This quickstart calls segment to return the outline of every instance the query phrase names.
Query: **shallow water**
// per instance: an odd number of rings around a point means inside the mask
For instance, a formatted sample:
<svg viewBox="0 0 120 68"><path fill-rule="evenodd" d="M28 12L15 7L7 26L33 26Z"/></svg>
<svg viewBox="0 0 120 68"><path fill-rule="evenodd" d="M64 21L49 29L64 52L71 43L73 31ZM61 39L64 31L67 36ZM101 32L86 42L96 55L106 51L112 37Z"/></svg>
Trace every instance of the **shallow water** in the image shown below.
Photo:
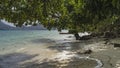
<svg viewBox="0 0 120 68"><path fill-rule="evenodd" d="M29 65L32 68L38 68L37 66L41 67L39 68L44 68L48 66L55 66L55 67L51 67L49 68L58 68L58 66L56 67L57 64L57 62L58 62L60 62L58 64L63 62L59 61L60 60L67 60L71 59L72 60L73 57L76 58L75 54L72 54L72 52L77 50L83 47L84 44L80 43L68 43L66 42L70 42L74 40L74 38L68 38L68 36L74 36L70 34L68 35L60 35L58 31L54 30L50 31L44 30L24 31L20 30L19 31L15 30L11 31L0 31L0 68L30 68ZM97 66L97 64L101 66L101 64L99 60L91 58L86 58L88 59L84 61L84 63L83 67L86 66L85 63L88 62L88 64L91 63L90 66L92 65L92 67L90 68ZM70 63L80 62L81 65L81 61L83 61L84 60L78 61L77 62L75 58L75 61L72 61ZM79 56L78 58L77 56L77 61L80 58L84 59L87 57L83 57ZM48 60L52 60L53 61L48 61ZM63 68L67 68L67 67L63 67ZM77 66L79 65L74 64ZM79 34L82 35L84 34ZM48 64L51 63L50 65ZM65 64L60 64L63 65ZM45 65L44 63L45 61ZM66 39L68 40L65 40ZM66 65L66 62L65 63ZM47 64L49 65L46 65ZM24 67L21 67L22 66Z"/></svg>
<svg viewBox="0 0 120 68"><path fill-rule="evenodd" d="M23 30L25 31L21 30L13 30L11 31L8 30L4 31L0 31L0 53L5 52L15 51L14 48L20 49L24 47L25 46L29 46L34 44L35 45L41 45L45 43L50 43L52 41L57 40L61 40L66 36L61 35L55 30L50 31L46 30L36 30L30 31L32 30L27 31Z"/></svg>

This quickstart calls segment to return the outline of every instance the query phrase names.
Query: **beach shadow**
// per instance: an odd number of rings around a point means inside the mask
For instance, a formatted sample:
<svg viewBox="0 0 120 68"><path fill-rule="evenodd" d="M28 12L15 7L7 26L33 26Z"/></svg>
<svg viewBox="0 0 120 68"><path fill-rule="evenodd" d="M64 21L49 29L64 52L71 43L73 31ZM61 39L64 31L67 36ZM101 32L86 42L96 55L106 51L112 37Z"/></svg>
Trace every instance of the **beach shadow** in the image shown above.
<svg viewBox="0 0 120 68"><path fill-rule="evenodd" d="M42 43L55 43L55 41L50 39L42 38L44 39L39 39L31 40L32 43L39 43L37 44Z"/></svg>
<svg viewBox="0 0 120 68"><path fill-rule="evenodd" d="M60 63L58 61L54 61L52 60L48 61L44 60L44 61L41 62L43 63L36 63L36 61L32 62L29 62L21 66L24 66L20 68L59 68L57 65Z"/></svg>
<svg viewBox="0 0 120 68"><path fill-rule="evenodd" d="M22 53L11 53L13 54L0 55L0 68L20 68L20 63L25 61L30 60L38 55L30 55Z"/></svg>
<svg viewBox="0 0 120 68"><path fill-rule="evenodd" d="M40 63L36 63L36 61L34 62L30 62L23 65L24 66L20 68L89 68L87 67L91 68L95 68L93 67L97 66L97 62L93 60L83 59L78 59L80 58L73 57L73 58L65 60L63 60L59 61L55 59L53 60L47 60L47 59L43 61ZM68 63L68 61L69 61L69 62Z"/></svg>
<svg viewBox="0 0 120 68"><path fill-rule="evenodd" d="M100 40L96 40L90 39L92 40L82 40L81 42L81 40L78 42L73 42L75 41L71 42L67 42L59 43L54 46L48 46L49 49L61 51L70 51L75 52L79 50L87 50L83 47L85 47L92 44L96 43Z"/></svg>
<svg viewBox="0 0 120 68"><path fill-rule="evenodd" d="M54 46L49 46L48 48L53 50L64 51L64 50L69 51L75 51L79 50L83 48L85 44L83 44L79 42L66 42L61 44L57 44Z"/></svg>

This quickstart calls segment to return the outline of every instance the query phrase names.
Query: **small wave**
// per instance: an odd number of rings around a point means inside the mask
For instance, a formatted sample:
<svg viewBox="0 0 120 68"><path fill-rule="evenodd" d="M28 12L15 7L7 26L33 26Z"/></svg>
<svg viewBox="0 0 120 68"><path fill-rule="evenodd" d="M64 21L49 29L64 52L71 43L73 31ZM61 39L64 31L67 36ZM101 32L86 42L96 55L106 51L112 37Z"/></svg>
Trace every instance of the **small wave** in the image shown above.
<svg viewBox="0 0 120 68"><path fill-rule="evenodd" d="M92 58L88 56L81 56L68 51L63 51L63 52L56 54L58 55L53 58L56 59L58 61L66 60L74 58L81 59L89 60L94 61L96 61L97 64L98 65L93 68L102 68L103 65L101 61L95 58Z"/></svg>

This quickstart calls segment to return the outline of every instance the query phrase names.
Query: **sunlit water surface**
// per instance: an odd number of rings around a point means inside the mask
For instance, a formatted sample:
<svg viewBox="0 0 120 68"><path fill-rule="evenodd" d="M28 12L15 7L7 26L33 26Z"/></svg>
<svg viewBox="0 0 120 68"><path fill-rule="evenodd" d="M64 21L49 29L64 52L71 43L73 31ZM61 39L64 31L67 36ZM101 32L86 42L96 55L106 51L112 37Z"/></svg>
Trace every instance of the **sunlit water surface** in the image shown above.
<svg viewBox="0 0 120 68"><path fill-rule="evenodd" d="M61 41L67 36L63 35L60 35L58 31L54 30L50 31L46 30L28 30L30 31L22 30L15 30L9 31L11 30L8 30L4 31L0 31L0 53L6 52L15 51L15 49L20 49L24 47L25 46L29 46L34 44L35 45L42 45L44 43L51 43L51 41Z"/></svg>
<svg viewBox="0 0 120 68"><path fill-rule="evenodd" d="M40 63L40 62L48 59L53 60L51 59L56 59L58 61L68 60L72 58L73 57L77 57L79 59L85 59L92 60L89 62L92 62L94 66L94 67L96 66L96 68L100 68L102 65L102 63L98 60L93 58L85 57L81 57L75 54L71 54L73 53L69 50L72 48L69 44L64 44L68 47L65 47L65 50L63 44L62 47L61 46L59 47L63 49L58 50L60 49L55 48L53 47L59 45L66 42L70 42L74 40L74 37L71 36L74 36L70 34L66 35L64 35L58 34L60 33L56 30L50 30L52 31L44 30L28 30L30 31L22 30L15 30L9 31L11 30L2 31L1 29L0 34L0 67L5 68L17 68L20 66L17 64L23 64L27 62L32 62L37 60L38 63ZM94 65L94 61L96 61L96 62ZM97 63L99 65L95 65ZM79 34L82 35L84 34ZM53 48L51 48L52 46ZM76 49L78 49L77 47ZM47 66L46 64L45 66ZM32 57L29 57L30 56Z"/></svg>

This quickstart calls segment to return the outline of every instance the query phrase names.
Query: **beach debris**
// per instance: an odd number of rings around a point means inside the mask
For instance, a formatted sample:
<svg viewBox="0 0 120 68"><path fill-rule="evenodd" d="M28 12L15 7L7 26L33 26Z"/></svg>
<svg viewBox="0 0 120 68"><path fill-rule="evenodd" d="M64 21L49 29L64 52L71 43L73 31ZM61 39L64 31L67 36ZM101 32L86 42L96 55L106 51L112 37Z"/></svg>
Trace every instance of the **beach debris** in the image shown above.
<svg viewBox="0 0 120 68"><path fill-rule="evenodd" d="M120 44L116 43L114 43L114 47L120 47Z"/></svg>
<svg viewBox="0 0 120 68"><path fill-rule="evenodd" d="M109 44L110 43L110 39L106 38L104 39L105 43L103 44Z"/></svg>
<svg viewBox="0 0 120 68"><path fill-rule="evenodd" d="M104 38L116 38L116 34L113 32L105 32L104 34Z"/></svg>
<svg viewBox="0 0 120 68"><path fill-rule="evenodd" d="M80 37L78 33L75 33L74 36L76 39L76 40L80 40Z"/></svg>
<svg viewBox="0 0 120 68"><path fill-rule="evenodd" d="M78 39L80 40L87 40L91 39L91 36L89 35L85 35L87 36L83 36Z"/></svg>
<svg viewBox="0 0 120 68"><path fill-rule="evenodd" d="M83 50L76 52L79 54L91 54L93 51L89 49L87 50Z"/></svg>

